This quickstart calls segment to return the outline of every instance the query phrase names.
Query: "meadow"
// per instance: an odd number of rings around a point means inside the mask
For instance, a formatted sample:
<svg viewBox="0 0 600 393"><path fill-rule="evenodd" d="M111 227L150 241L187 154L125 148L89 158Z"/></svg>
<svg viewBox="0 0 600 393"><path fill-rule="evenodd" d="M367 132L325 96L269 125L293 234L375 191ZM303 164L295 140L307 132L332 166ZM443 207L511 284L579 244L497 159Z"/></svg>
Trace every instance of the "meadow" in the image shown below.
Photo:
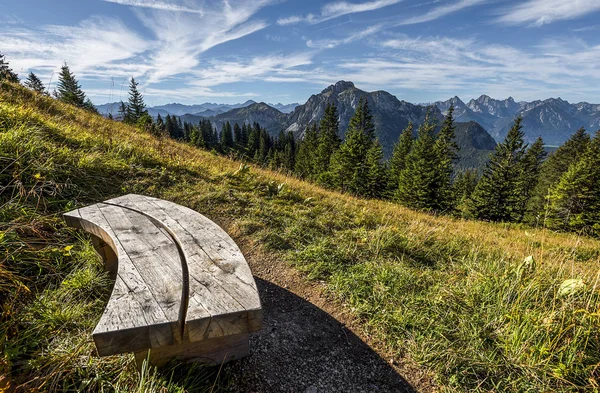
<svg viewBox="0 0 600 393"><path fill-rule="evenodd" d="M228 368L217 370L175 365L159 373L147 367L142 374L136 373L132 355L96 358L90 335L109 295L111 284L86 235L66 227L59 216L64 211L127 193L139 193L167 199L194 209L222 225L236 239L244 239L262 251L300 270L308 280L324 281L326 292L361 321L361 332L385 352L405 359L431 372L441 392L495 391L522 392L558 391L562 392L599 391L600 378L600 294L598 290L600 240L514 224L492 224L417 212L386 201L361 199L323 189L290 176L243 163L166 138L161 138L61 103L7 82L0 82L0 296L2 307L0 323L0 372L10 384L26 390L135 391L229 391Z"/></svg>

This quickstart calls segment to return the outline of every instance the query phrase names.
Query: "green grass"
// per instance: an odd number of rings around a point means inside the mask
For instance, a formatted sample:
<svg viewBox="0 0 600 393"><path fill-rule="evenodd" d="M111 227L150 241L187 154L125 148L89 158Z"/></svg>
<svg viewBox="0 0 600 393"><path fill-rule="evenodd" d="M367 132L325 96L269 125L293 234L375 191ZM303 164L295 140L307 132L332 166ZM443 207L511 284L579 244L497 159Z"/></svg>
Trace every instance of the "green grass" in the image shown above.
<svg viewBox="0 0 600 393"><path fill-rule="evenodd" d="M90 336L111 288L87 236L65 227L58 216L65 210L129 192L145 193L194 208L223 225L234 237L299 269L310 279L324 280L327 291L361 320L364 335L394 357L402 356L432 371L442 391L490 391L533 392L546 391L597 391L600 380L600 304L597 281L600 264L599 240L519 226L482 223L418 213L387 202L362 200L328 191L290 177L241 164L170 140L155 138L134 129L86 113L4 83L0 87L0 223L0 295L3 304L0 343L3 350L0 372L9 375L13 383L42 390L173 391L211 389L215 381L217 389L228 390L227 366L218 379L214 369L196 373L180 366L156 375L151 369L141 377L135 371L131 355L96 358ZM582 279L586 286L561 295L561 283L571 278ZM203 375L190 384L190 375Z"/></svg>

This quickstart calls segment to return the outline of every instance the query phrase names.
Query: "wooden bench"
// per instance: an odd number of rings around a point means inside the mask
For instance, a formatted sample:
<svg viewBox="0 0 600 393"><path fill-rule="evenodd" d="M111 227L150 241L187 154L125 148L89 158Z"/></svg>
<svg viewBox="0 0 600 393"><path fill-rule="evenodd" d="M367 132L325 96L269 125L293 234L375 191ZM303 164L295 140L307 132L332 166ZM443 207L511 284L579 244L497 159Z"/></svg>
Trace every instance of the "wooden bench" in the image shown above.
<svg viewBox="0 0 600 393"><path fill-rule="evenodd" d="M93 333L93 337L99 356L105 356L134 351L138 366L147 356L152 364L161 366L173 358L217 364L249 355L248 333L262 328L262 310L256 285L246 260L233 240L217 225L199 213L174 203L146 196L130 194L63 214L67 225L92 233L95 248L103 258L115 281L109 301Z"/></svg>

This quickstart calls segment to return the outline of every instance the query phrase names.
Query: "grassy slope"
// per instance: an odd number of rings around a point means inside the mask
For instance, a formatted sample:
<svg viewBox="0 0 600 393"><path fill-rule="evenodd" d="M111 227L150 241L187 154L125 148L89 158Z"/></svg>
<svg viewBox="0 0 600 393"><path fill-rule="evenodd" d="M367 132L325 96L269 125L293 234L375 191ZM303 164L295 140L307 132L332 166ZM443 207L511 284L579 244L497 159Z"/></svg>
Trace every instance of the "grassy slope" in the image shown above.
<svg viewBox="0 0 600 393"><path fill-rule="evenodd" d="M597 389L600 352L597 276L600 263L600 242L570 234L429 216L387 202L362 200L324 190L301 181L254 167L238 171L241 164L170 140L159 139L5 84L0 86L0 184L9 186L0 193L0 250L3 256L0 295L4 306L0 341L4 356L1 364L15 381L46 387L59 383L80 388L134 390L141 386L129 356L95 359L89 334L102 310L109 284L90 248L89 239L63 226L58 216L61 211L128 192L142 193L164 198L191 207L220 222L227 222L230 233L253 240L257 246L292 264L312 278L325 280L328 290L364 321L364 332L392 351L406 356L433 370L441 385L449 391L572 391ZM567 278L582 278L587 286L568 295L558 295L560 284ZM144 382L168 385L168 390L183 389L183 382L157 376ZM195 386L201 388L216 376L205 374ZM522 263L529 254L534 256L534 263Z"/></svg>

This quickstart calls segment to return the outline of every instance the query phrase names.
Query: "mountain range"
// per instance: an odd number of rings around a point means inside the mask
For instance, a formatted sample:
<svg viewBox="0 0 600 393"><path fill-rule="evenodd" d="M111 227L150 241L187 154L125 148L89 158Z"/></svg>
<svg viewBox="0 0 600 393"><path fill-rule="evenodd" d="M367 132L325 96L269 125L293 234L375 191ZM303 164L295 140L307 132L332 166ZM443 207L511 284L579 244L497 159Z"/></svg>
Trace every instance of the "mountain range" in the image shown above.
<svg viewBox="0 0 600 393"><path fill-rule="evenodd" d="M590 132L600 128L600 105L583 102L572 104L559 98L553 98L528 102L517 102L511 97L502 101L484 95L465 104L457 95L446 101L440 101L429 104L413 104L398 98L383 90L368 92L359 89L350 81L340 81L309 97L305 104L268 104L251 100L238 104L226 104L206 103L197 105L169 104L147 108L152 116L178 115L185 121L196 123L203 118L209 118L218 129L227 121L240 124L258 122L274 136L283 131L292 132L301 139L308 124L320 121L328 104L335 104L338 111L342 138L345 133L350 119L360 99L367 100L372 113L377 135L383 148L385 157L389 158L402 130L411 122L417 126L423 122L427 113L440 124L450 105L454 105L454 115L457 123L456 136L460 149L458 167L481 167L497 142L504 138L517 116L523 117L523 130L527 142L532 142L541 135L547 145L554 146L564 143L574 131L583 125ZM104 114L111 112L116 115L118 103L99 105L98 110Z"/></svg>
<svg viewBox="0 0 600 393"><path fill-rule="evenodd" d="M206 103L193 105L187 105L176 103L147 107L148 113L155 118L159 114L163 117L169 114L177 116L192 115L202 117L209 117L221 114L231 110L250 106L258 102L250 100L243 103L233 104ZM118 112L120 102L114 102L95 106L100 113L107 116L110 112L115 117ZM283 113L290 113L296 107L300 105L299 103L285 104L278 103L274 104L268 103L270 107L274 108Z"/></svg>
<svg viewBox="0 0 600 393"><path fill-rule="evenodd" d="M532 142L540 135L546 144L555 146L563 144L576 130L583 126L589 132L593 132L600 128L600 105L583 102L572 104L560 98L552 98L527 102L517 102L511 97L504 100L493 99L485 94L476 99L472 99L466 103L456 96L446 101L440 101L433 103L444 115L452 103L455 109L454 114L456 121L475 121L484 127L496 141L501 141L506 136L516 117L521 116L526 142Z"/></svg>

